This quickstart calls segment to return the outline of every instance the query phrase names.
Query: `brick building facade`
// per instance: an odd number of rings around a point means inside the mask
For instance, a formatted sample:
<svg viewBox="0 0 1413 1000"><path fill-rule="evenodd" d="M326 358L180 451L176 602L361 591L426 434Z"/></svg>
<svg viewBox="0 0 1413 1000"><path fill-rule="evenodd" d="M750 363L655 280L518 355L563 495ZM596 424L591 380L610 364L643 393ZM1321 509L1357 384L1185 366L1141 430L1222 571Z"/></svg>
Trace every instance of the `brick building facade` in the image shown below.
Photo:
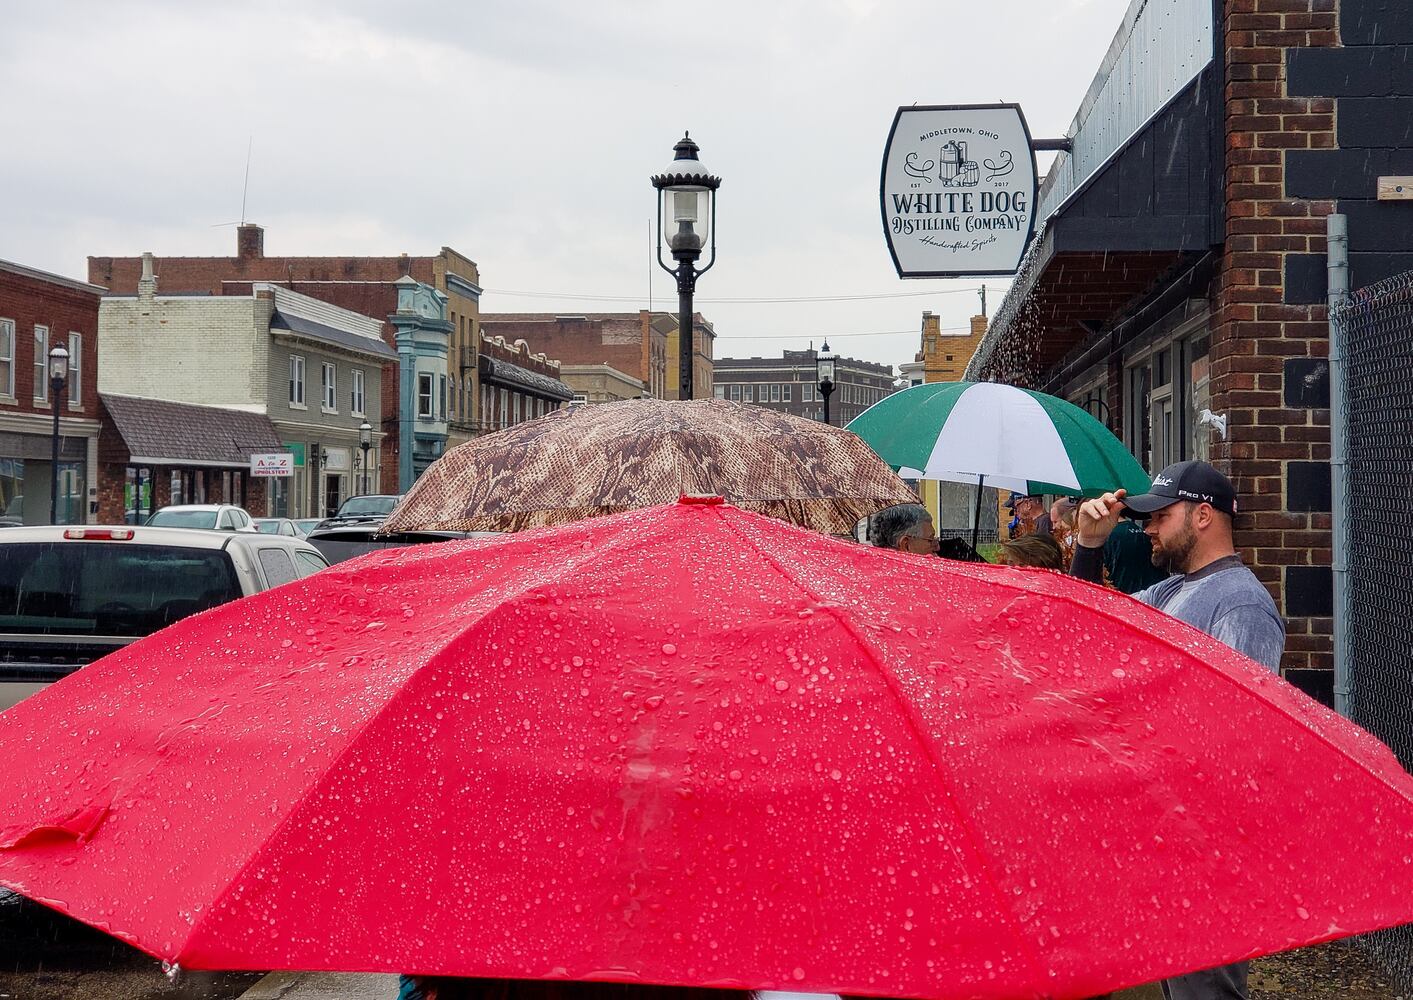
<svg viewBox="0 0 1413 1000"><path fill-rule="evenodd" d="M1413 173L1413 75L1406 55L1413 38L1413 7L1382 0L1158 0L1134 5L1110 55L1137 47L1195 53L1158 85L1099 74L1070 131L1076 148L1056 159L1041 193L1042 230L969 369L971 375L1033 385L1090 406L1150 469L1185 458L1207 458L1234 478L1241 500L1236 542L1288 621L1284 676L1323 701L1333 700L1325 217L1337 210L1349 216L1352 284L1357 288L1413 267L1413 204L1376 201L1378 176ZM1115 97L1125 99L1139 119L1126 135L1102 127Z"/></svg>
<svg viewBox="0 0 1413 1000"><path fill-rule="evenodd" d="M333 257L266 256L264 249L264 229L251 223L238 227L236 257L154 257L155 270L166 293L249 294L253 281L278 284L368 316L384 318L397 310L396 281L405 274L447 295L447 319L451 323L448 408L450 444L462 443L479 431L473 424L479 411L478 348L480 338L479 269L474 261L448 246L431 256ZM142 272L142 257L89 256L89 278L116 294L134 294ZM385 376L384 395L388 414L398 414L396 371ZM393 345L392 325L388 325L388 344ZM395 437L396 428L383 428Z"/></svg>
<svg viewBox="0 0 1413 1000"><path fill-rule="evenodd" d="M481 319L487 337L499 336L508 343L523 340L548 356L568 365L607 365L643 383L650 398L675 398L677 370L670 367L668 357L669 339L677 333L677 318L672 314L640 310L640 312L578 315L530 314L486 314ZM694 373L694 380L700 373L699 367Z"/></svg>
<svg viewBox="0 0 1413 1000"><path fill-rule="evenodd" d="M104 288L0 260L0 518L7 524L47 524L50 516L54 406L49 383L49 350L62 345L69 353L69 375L60 407L59 498L57 514L60 523L92 522L97 499L98 395L98 313Z"/></svg>
<svg viewBox="0 0 1413 1000"><path fill-rule="evenodd" d="M229 502L244 505L255 516L319 517L334 511L342 499L360 490L359 426L366 419L375 429L382 425L382 368L396 364L397 355L381 338L383 322L274 285L255 281L246 295L170 294L163 290L150 262L132 295L106 295L99 309L99 327L104 363L100 384L118 436L104 450L105 470L132 487L123 510L138 519L165 502ZM180 415L153 422L146 410L125 425L121 397L189 405L190 423L239 410L264 423L264 435L244 434L239 448L228 434L225 446L205 454L191 445L204 439L183 434ZM249 474L251 455L268 451L271 442L294 455L295 475L257 484ZM132 427L167 428L166 438L148 431L141 446L131 439ZM375 431L369 459L375 471L381 466L382 436Z"/></svg>
<svg viewBox="0 0 1413 1000"><path fill-rule="evenodd" d="M780 358L717 359L714 368L714 394L716 398L765 406L808 419L824 420L824 404L816 374L817 351L811 348L804 351L784 351ZM830 398L830 424L842 427L872 405L896 390L891 366L838 356L835 365L834 390Z"/></svg>
<svg viewBox="0 0 1413 1000"><path fill-rule="evenodd" d="M574 400L574 390L560 378L562 365L544 354L533 352L523 339L508 343L501 336L487 337L483 335L480 347L480 371L482 411L479 416L481 428L489 432L543 416Z"/></svg>

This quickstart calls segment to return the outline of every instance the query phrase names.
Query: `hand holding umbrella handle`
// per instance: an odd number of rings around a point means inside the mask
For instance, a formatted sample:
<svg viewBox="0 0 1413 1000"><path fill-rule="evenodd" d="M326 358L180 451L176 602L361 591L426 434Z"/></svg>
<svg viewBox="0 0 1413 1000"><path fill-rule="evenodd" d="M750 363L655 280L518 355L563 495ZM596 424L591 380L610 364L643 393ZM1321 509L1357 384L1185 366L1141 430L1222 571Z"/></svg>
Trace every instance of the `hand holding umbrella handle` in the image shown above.
<svg viewBox="0 0 1413 1000"><path fill-rule="evenodd" d="M1125 507L1123 499L1126 495L1126 490L1120 489L1115 492L1109 492L1096 499L1087 500L1079 506L1077 516L1077 539L1079 544L1089 548L1102 547L1114 529Z"/></svg>

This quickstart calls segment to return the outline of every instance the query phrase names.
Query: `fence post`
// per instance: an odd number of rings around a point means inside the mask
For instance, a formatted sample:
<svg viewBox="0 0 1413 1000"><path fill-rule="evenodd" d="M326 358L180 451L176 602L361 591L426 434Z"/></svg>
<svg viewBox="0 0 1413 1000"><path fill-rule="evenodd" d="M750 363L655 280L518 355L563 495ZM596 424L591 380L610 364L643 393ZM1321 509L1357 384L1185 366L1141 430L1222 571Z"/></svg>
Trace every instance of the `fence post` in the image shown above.
<svg viewBox="0 0 1413 1000"><path fill-rule="evenodd" d="M1349 273L1347 217L1341 213L1327 216L1327 246L1329 349L1331 472L1334 706L1339 715L1349 717L1350 674L1348 554L1349 550L1348 471L1348 430L1346 408L1346 380L1342 310L1349 297Z"/></svg>

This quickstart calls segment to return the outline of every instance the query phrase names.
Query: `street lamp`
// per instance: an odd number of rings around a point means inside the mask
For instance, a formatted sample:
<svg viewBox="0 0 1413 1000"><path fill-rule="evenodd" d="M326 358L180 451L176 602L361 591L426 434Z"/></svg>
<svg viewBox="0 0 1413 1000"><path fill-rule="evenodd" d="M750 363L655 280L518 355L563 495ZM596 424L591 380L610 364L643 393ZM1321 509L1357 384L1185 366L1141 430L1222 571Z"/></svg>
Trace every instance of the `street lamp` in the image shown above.
<svg viewBox="0 0 1413 1000"><path fill-rule="evenodd" d="M65 347L56 344L49 352L49 383L53 401L53 419L52 442L50 524L57 524L59 479L60 417L63 393L66 385L69 354Z"/></svg>
<svg viewBox="0 0 1413 1000"><path fill-rule="evenodd" d="M368 458L371 445L371 424L365 419L359 426L359 446L362 452L363 484L362 491L366 496L369 492L369 469Z"/></svg>
<svg viewBox="0 0 1413 1000"><path fill-rule="evenodd" d="M715 261L715 194L722 180L710 174L697 158L698 147L687 133L674 147L675 157L664 173L651 177L651 183L658 191L657 234L657 255L659 265L676 279L679 296L679 399L693 399L693 359L695 344L692 300L696 279L711 268ZM663 228L669 229L668 245L677 267L669 267L662 258ZM695 265L708 238L712 253L705 267L697 269Z"/></svg>
<svg viewBox="0 0 1413 1000"><path fill-rule="evenodd" d="M830 415L829 399L834 390L835 370L835 356L831 353L826 340L816 356L816 371L819 388L823 398L824 406L824 420L827 424L831 422Z"/></svg>

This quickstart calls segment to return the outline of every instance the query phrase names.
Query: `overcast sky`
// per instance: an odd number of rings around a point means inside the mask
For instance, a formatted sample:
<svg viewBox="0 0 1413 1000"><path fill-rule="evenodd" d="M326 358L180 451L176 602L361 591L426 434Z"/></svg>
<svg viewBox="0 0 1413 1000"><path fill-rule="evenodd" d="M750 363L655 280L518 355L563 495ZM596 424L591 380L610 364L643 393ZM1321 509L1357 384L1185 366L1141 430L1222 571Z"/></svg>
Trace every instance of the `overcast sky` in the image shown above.
<svg viewBox="0 0 1413 1000"><path fill-rule="evenodd" d="M697 308L716 325L718 357L768 356L827 337L841 354L892 364L912 359L923 309L941 313L944 329L964 329L982 280L999 303L1005 279L904 281L893 271L879 219L878 181L884 141L899 104L1020 102L1036 137L1064 133L1120 23L1127 0L932 0L926 3L846 2L450 2L48 3L8 1L0 6L0 135L0 257L82 279L88 255L233 255L249 143L252 152L244 217L265 227L266 252L275 255L432 253L448 244L479 262L485 311L626 311L648 305L650 273L654 308L676 308L670 277L649 263L654 194L647 178L665 167L684 128L700 143L703 163L720 176L718 264L699 284ZM827 296L877 296L831 303Z"/></svg>

